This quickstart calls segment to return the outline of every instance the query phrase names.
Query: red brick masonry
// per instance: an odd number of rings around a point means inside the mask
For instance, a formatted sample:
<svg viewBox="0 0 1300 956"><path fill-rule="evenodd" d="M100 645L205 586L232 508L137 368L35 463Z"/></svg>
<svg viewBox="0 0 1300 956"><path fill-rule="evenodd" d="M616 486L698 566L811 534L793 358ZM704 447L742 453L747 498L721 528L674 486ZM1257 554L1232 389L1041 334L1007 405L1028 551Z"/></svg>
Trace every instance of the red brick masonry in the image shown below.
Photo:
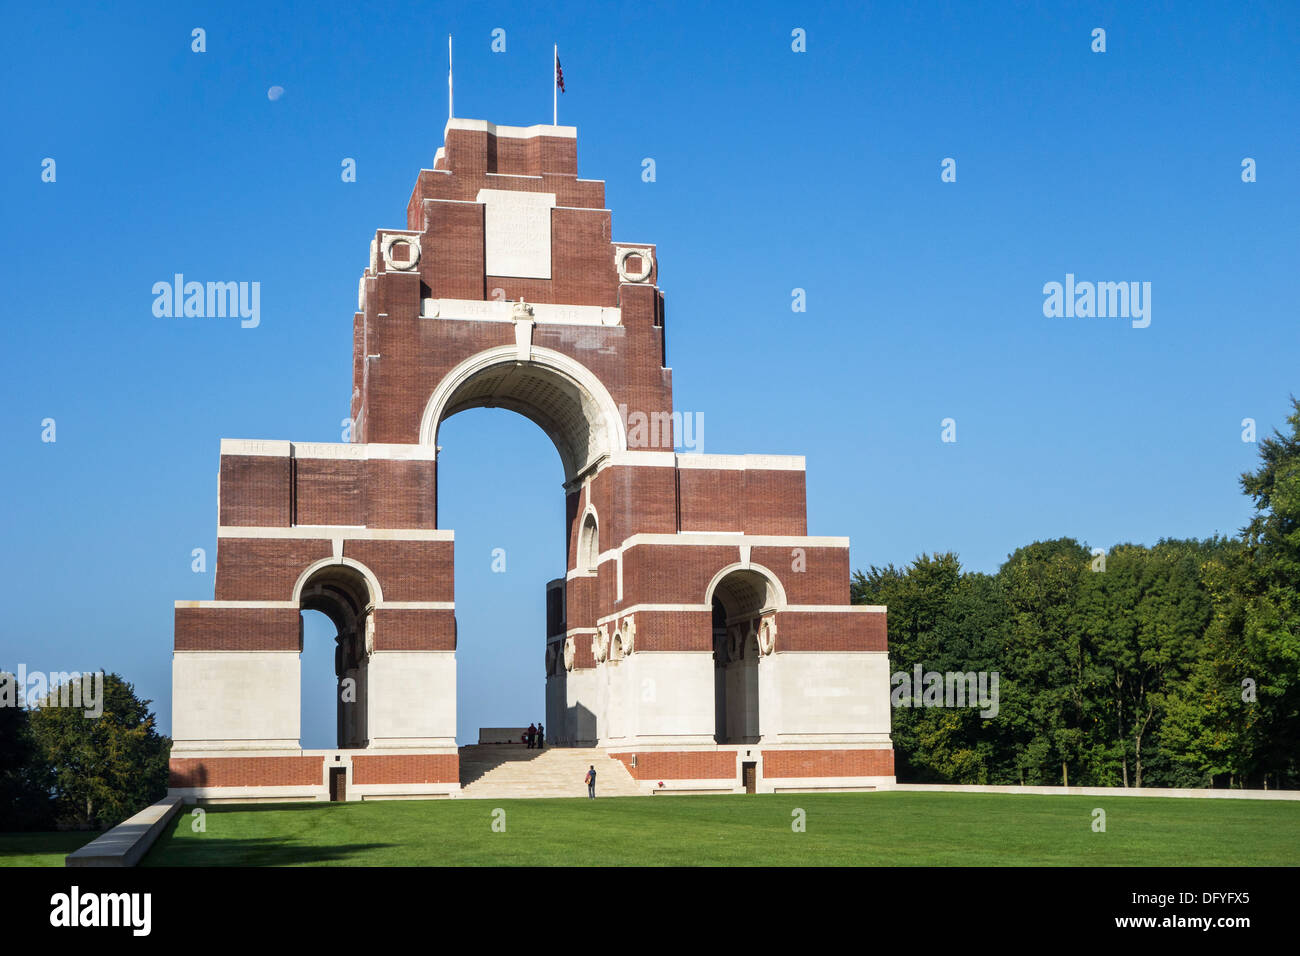
<svg viewBox="0 0 1300 956"><path fill-rule="evenodd" d="M459 783L459 759L457 754L411 754L407 755L357 755L352 757L352 784L372 784Z"/></svg>
<svg viewBox="0 0 1300 956"><path fill-rule="evenodd" d="M637 766L631 766L632 753L611 753L610 756L620 760L627 766L631 775L637 780L658 779L731 779L737 776L736 753L731 751L706 751L702 752L647 752L637 754Z"/></svg>
<svg viewBox="0 0 1300 956"><path fill-rule="evenodd" d="M835 777L893 776L893 749L864 750L763 750L762 777L767 778ZM703 752L639 752L636 768L631 765L633 754L629 752L611 753L611 757L621 760L635 779L648 780L730 779L737 777L737 754L732 751L707 751Z"/></svg>
<svg viewBox="0 0 1300 956"><path fill-rule="evenodd" d="M892 748L865 750L768 750L763 752L763 778L769 778L893 776L894 772Z"/></svg>
<svg viewBox="0 0 1300 956"><path fill-rule="evenodd" d="M277 756L273 757L174 758L170 760L170 775L169 786L173 788L282 786L323 785L323 756Z"/></svg>

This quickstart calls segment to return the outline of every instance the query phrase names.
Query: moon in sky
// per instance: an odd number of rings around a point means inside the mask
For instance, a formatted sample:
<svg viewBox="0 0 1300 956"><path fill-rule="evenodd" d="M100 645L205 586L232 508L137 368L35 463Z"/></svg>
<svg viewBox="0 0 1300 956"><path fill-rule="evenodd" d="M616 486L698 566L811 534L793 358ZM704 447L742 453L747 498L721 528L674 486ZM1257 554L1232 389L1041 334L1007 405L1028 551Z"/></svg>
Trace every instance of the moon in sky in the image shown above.
<svg viewBox="0 0 1300 956"><path fill-rule="evenodd" d="M283 87L276 85L269 87L267 93L268 99L272 101L277 101L283 96L284 92Z"/></svg>

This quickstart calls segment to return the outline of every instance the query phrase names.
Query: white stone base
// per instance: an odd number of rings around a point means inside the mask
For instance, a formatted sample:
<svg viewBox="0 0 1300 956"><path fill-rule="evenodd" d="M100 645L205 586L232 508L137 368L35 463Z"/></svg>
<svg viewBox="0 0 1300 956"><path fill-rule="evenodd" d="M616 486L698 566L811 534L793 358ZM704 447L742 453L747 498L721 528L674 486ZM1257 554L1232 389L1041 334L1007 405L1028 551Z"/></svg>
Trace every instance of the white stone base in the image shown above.
<svg viewBox="0 0 1300 956"><path fill-rule="evenodd" d="M282 786L171 788L167 791L169 797L179 797L187 804L202 802L215 804L226 803L297 802L329 801L328 787L300 786Z"/></svg>
<svg viewBox="0 0 1300 956"><path fill-rule="evenodd" d="M301 668L298 652L188 651L173 654L173 743L187 749L224 742L247 748L268 748L284 742L296 747L300 737Z"/></svg>
<svg viewBox="0 0 1300 956"><path fill-rule="evenodd" d="M894 788L896 778L892 776L877 776L875 777L824 777L759 779L756 789L758 793L818 792L868 791Z"/></svg>
<svg viewBox="0 0 1300 956"><path fill-rule="evenodd" d="M377 651L369 658L367 695L369 748L414 748L454 746L456 735L456 664L454 651Z"/></svg>

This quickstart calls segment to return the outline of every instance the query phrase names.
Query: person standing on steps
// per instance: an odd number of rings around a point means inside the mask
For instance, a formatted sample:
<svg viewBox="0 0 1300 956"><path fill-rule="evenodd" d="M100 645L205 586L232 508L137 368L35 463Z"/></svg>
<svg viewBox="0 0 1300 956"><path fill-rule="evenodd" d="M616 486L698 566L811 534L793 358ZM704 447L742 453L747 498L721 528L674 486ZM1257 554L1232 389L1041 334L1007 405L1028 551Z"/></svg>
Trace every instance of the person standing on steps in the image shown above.
<svg viewBox="0 0 1300 956"><path fill-rule="evenodd" d="M544 726L540 721L537 725L537 749L544 749Z"/></svg>
<svg viewBox="0 0 1300 956"><path fill-rule="evenodd" d="M589 798L594 799L597 773L594 769L594 765L591 765L585 779L588 789Z"/></svg>
<svg viewBox="0 0 1300 956"><path fill-rule="evenodd" d="M526 731L526 745L527 749L533 749L536 735L536 727L534 724L530 724Z"/></svg>

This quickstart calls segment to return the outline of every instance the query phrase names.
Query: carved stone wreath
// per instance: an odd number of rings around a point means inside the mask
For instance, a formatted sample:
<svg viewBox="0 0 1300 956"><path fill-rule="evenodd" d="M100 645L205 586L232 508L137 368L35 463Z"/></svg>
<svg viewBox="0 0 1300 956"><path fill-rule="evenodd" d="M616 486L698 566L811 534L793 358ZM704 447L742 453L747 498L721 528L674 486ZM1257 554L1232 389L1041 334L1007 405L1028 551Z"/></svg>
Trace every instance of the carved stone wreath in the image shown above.
<svg viewBox="0 0 1300 956"><path fill-rule="evenodd" d="M597 629L597 633L592 637L592 653L597 663L602 663L606 660L608 652L610 640L608 629L608 623Z"/></svg>
<svg viewBox="0 0 1300 956"><path fill-rule="evenodd" d="M769 655L774 652L777 634L777 627L774 615L767 615L761 620L758 633L758 646L761 655Z"/></svg>
<svg viewBox="0 0 1300 956"><path fill-rule="evenodd" d="M571 671L574 666L576 655L576 649L574 639L571 635L565 639L563 653L564 666L567 671Z"/></svg>
<svg viewBox="0 0 1300 956"><path fill-rule="evenodd" d="M419 261L421 253L420 236L410 236L391 234L385 236L381 245L381 252L386 269L393 271L411 271L415 269ZM405 243L409 246L411 254L409 259L405 261L394 260L392 256L392 247L399 242Z"/></svg>
<svg viewBox="0 0 1300 956"><path fill-rule="evenodd" d="M654 263L652 250L648 248L626 247L618 247L616 253L616 265L619 276L622 281L633 283L646 282L650 277ZM632 274L627 271L627 259L633 256L641 257L642 271L638 274Z"/></svg>
<svg viewBox="0 0 1300 956"><path fill-rule="evenodd" d="M635 623L634 616L631 615L623 619L621 627L621 637L623 654L626 655L633 653L635 640Z"/></svg>
<svg viewBox="0 0 1300 956"><path fill-rule="evenodd" d="M375 633L375 616L373 612L373 608L367 608L365 616L364 645L364 651L367 659L374 653Z"/></svg>

